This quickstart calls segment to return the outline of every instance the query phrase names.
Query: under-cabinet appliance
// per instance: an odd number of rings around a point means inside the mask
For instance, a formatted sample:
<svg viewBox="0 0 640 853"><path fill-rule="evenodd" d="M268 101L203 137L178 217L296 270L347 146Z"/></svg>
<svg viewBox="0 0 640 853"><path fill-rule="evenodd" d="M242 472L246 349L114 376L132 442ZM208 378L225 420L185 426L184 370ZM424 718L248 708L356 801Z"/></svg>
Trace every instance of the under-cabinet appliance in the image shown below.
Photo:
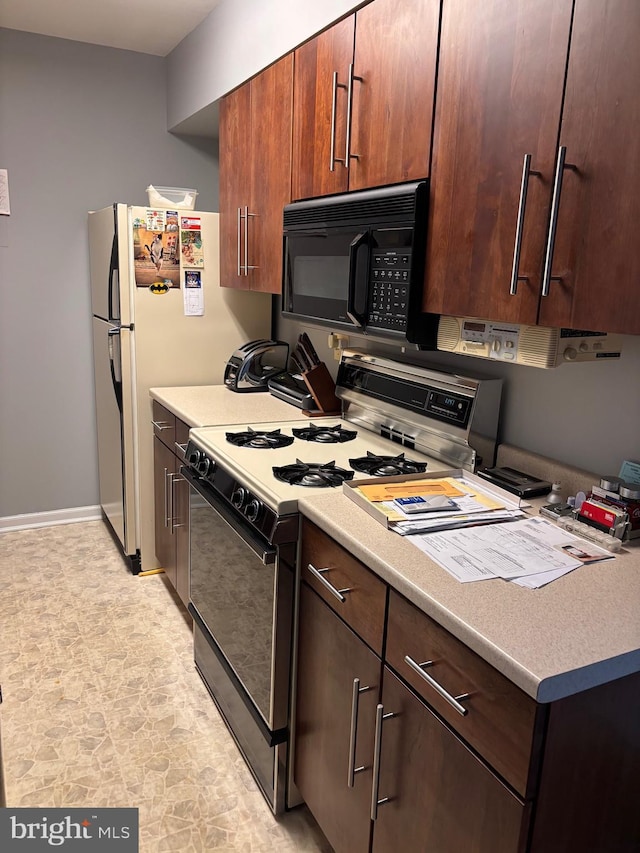
<svg viewBox="0 0 640 853"><path fill-rule="evenodd" d="M294 202L284 208L283 289L282 315L364 334L400 340L436 341L437 316L422 313L422 301L428 206L428 182L416 182Z"/></svg>
<svg viewBox="0 0 640 853"><path fill-rule="evenodd" d="M298 498L341 486L348 479L463 467L472 471L480 460L493 465L500 403L501 380L481 381L406 364L365 353L344 350L335 391L342 402L342 416L227 427L208 427L191 430L183 475L190 485L190 611L194 619L194 654L197 667L272 809L278 814L296 796L288 781L295 621L296 547L298 535Z"/></svg>
<svg viewBox="0 0 640 853"><path fill-rule="evenodd" d="M289 347L286 342L272 340L261 339L250 341L244 344L235 351L229 359L226 365L224 375L224 383L227 387L236 392L244 392L269 391L268 384L270 379L286 370L289 352Z"/></svg>
<svg viewBox="0 0 640 853"><path fill-rule="evenodd" d="M621 336L604 332L522 325L464 317L440 316L437 337L437 349L488 359L542 368L553 368L565 363L575 363L591 361L601 361L620 358L622 341Z"/></svg>
<svg viewBox="0 0 640 853"><path fill-rule="evenodd" d="M134 572L156 568L154 523L153 452L152 410L149 389L155 386L221 384L226 358L242 341L271 333L271 298L266 294L243 292L219 287L219 255L218 214L193 211L161 211L118 204L88 214L100 501L102 511ZM184 213L189 236L184 236L179 219ZM192 313L192 297L200 314ZM198 258L190 254L197 248Z"/></svg>

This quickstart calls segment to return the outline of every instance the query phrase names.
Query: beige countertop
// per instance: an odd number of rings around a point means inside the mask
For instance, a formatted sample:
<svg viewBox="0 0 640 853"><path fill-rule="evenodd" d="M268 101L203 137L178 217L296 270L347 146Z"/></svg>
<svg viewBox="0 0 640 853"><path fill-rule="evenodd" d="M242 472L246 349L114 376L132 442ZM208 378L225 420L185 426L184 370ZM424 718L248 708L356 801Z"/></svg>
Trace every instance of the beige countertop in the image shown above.
<svg viewBox="0 0 640 853"><path fill-rule="evenodd" d="M614 560L584 566L538 590L528 590L500 579L461 584L411 543L389 531L341 493L333 490L301 496L299 509L375 572L539 702L552 701L640 670L640 540L626 547ZM266 422L304 418L300 410L266 393L235 393L222 385L152 388L150 394L192 427ZM551 481L560 479L571 494L579 487L588 489L595 476L502 444L498 454L498 464L511 465Z"/></svg>
<svg viewBox="0 0 640 853"><path fill-rule="evenodd" d="M640 670L640 543L626 546L614 560L584 566L538 590L529 590L499 579L467 583L457 581L413 544L387 529L340 492L322 493L299 499L300 511L369 567L373 571L539 702L553 701Z"/></svg>
<svg viewBox="0 0 640 853"><path fill-rule="evenodd" d="M234 392L222 384L214 386L194 386L150 388L150 396L165 406L191 427L257 423L261 422L294 420L299 418L307 420L299 408L278 399L267 392L243 393Z"/></svg>

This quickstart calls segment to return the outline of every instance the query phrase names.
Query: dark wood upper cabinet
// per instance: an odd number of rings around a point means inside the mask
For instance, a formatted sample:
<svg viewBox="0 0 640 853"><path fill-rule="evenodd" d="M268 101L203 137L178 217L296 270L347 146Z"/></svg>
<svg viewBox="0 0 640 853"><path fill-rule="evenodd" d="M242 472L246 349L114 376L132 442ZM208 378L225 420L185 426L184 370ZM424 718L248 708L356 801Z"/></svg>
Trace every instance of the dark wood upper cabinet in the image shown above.
<svg viewBox="0 0 640 853"><path fill-rule="evenodd" d="M635 92L640 74L640 6L632 0L578 0L542 0L490 0L481 4L444 0L431 177L432 185L424 311L515 322L636 334L640 332L640 302L637 285L640 274L640 258L634 225L640 215L640 196L637 191L640 157L640 103ZM559 151L566 149L566 164L557 181Z"/></svg>
<svg viewBox="0 0 640 853"><path fill-rule="evenodd" d="M457 0L445 0L443 14L431 179L432 184L424 310L444 314L457 314L525 323L536 323L554 163L571 18L572 0L491 0L480 4ZM524 162L527 154L531 155L530 168L541 176L529 175L522 244L516 295L509 295Z"/></svg>
<svg viewBox="0 0 640 853"><path fill-rule="evenodd" d="M241 205L250 202L250 168L251 144L250 124L251 102L251 84L247 83L221 99L219 107L219 145L220 269L220 282L222 286L244 287L240 264L242 252L240 229L240 219Z"/></svg>
<svg viewBox="0 0 640 853"><path fill-rule="evenodd" d="M295 51L293 198L303 198L423 178L428 175L437 49L440 0L375 0L341 21Z"/></svg>
<svg viewBox="0 0 640 853"><path fill-rule="evenodd" d="M349 169L349 189L358 189L428 177L435 81L440 0L375 0L357 12L354 72L361 80L354 80L351 137L352 158Z"/></svg>
<svg viewBox="0 0 640 853"><path fill-rule="evenodd" d="M282 260L282 209L291 199L291 177L293 54L285 57L221 100L219 128L220 152L220 221L221 285L279 294L281 288Z"/></svg>
<svg viewBox="0 0 640 853"><path fill-rule="evenodd" d="M564 326L640 335L640 250L636 233L640 216L640 99L637 94L640 77L640 4L633 0L580 0L575 5L565 96L559 142L566 148L566 163L559 200L555 247L549 272L552 276L548 297L542 299L539 322L543 325Z"/></svg>
<svg viewBox="0 0 640 853"><path fill-rule="evenodd" d="M292 192L293 198L305 198L345 191L348 185L348 171L335 158L343 158L346 141L345 125L347 110L346 84L353 55L355 17L353 14L295 50L294 102L293 117L293 161Z"/></svg>

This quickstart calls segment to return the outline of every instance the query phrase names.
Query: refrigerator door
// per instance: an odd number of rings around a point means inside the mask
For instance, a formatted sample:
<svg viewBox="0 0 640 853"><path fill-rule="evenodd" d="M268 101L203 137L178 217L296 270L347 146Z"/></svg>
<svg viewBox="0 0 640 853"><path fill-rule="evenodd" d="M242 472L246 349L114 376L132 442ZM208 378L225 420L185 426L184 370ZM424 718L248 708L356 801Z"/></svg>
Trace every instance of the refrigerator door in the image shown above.
<svg viewBox="0 0 640 853"><path fill-rule="evenodd" d="M271 336L271 294L222 288L219 284L219 214L211 212L183 211L178 214L200 224L204 265L199 269L204 306L201 317L185 314L185 268L182 252L176 260L165 256L162 261L161 276L178 272L180 286L171 288L164 294L156 294L147 286L136 286L136 256L148 254L135 248L137 241L131 240L130 278L135 318L134 342L136 427L136 450L138 462L139 512L139 541L143 572L159 566L155 554L152 404L149 392L151 387L213 385L222 385L227 359L245 341ZM131 207L131 223L147 221L146 208ZM139 242L143 249L152 243L148 233ZM176 489L185 487L176 482Z"/></svg>
<svg viewBox="0 0 640 853"><path fill-rule="evenodd" d="M130 290L128 285L129 263L128 210L125 204L116 204L112 206L89 214L90 262L92 310L93 315L113 323L128 325L131 321Z"/></svg>
<svg viewBox="0 0 640 853"><path fill-rule="evenodd" d="M132 331L127 323L131 315L130 290L127 285L129 255L126 205L115 205L89 214L89 227L93 329L96 419L100 492L100 505L134 570L139 571L139 550L136 517L136 489L132 395Z"/></svg>
<svg viewBox="0 0 640 853"><path fill-rule="evenodd" d="M129 361L130 331L93 317L95 391L97 424L100 503L103 511L121 544L125 554L134 562L137 558L132 441L128 440L123 428L125 401L130 395L125 367Z"/></svg>

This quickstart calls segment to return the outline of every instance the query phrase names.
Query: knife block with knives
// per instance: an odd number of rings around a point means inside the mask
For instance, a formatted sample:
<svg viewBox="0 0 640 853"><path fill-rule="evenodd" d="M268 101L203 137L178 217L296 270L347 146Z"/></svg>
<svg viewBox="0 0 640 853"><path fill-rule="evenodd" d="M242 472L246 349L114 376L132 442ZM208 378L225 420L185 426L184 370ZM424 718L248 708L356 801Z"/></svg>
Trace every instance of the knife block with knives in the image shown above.
<svg viewBox="0 0 640 853"><path fill-rule="evenodd" d="M297 344L291 355L291 359L300 372L302 378L318 408L318 412L304 411L307 415L320 414L339 414L341 410L341 404L335 393L335 383L324 362L320 361L319 357L311 341L306 333L301 333L298 338Z"/></svg>

